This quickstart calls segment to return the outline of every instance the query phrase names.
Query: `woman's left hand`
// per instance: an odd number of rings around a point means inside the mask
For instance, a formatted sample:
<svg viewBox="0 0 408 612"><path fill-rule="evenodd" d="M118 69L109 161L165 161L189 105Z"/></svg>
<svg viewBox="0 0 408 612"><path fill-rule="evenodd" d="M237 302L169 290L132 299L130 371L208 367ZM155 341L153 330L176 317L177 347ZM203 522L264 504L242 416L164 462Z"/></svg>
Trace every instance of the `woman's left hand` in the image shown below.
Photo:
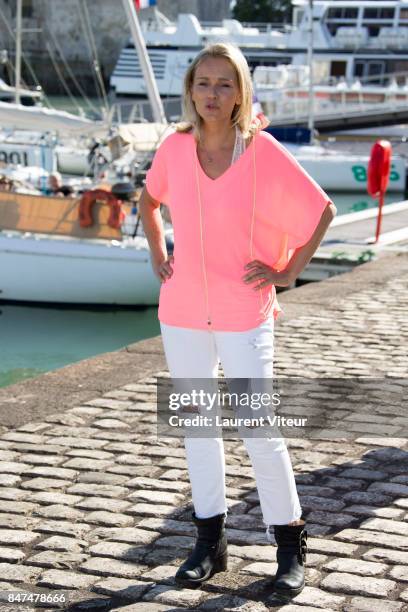
<svg viewBox="0 0 408 612"><path fill-rule="evenodd" d="M257 285L252 287L255 291L270 285L283 286L289 286L292 282L289 273L284 270L280 272L258 260L253 260L247 264L244 268L247 272L243 277L243 281L247 284L257 281L261 281Z"/></svg>

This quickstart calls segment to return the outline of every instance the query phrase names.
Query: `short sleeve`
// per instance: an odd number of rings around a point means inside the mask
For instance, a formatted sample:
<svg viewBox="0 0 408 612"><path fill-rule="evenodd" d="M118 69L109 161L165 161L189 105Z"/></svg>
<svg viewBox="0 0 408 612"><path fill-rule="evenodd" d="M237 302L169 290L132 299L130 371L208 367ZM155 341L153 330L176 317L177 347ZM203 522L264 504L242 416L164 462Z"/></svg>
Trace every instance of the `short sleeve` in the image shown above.
<svg viewBox="0 0 408 612"><path fill-rule="evenodd" d="M279 144L279 160L277 160L278 174L274 175L279 177L279 203L276 211L277 217L277 224L286 239L286 247L289 251L299 248L309 241L318 225L324 210L332 201L324 191L299 163L289 151Z"/></svg>
<svg viewBox="0 0 408 612"><path fill-rule="evenodd" d="M162 203L168 203L168 173L167 150L167 138L161 144L156 151L150 168L146 174L146 181L145 183L147 191L152 198Z"/></svg>

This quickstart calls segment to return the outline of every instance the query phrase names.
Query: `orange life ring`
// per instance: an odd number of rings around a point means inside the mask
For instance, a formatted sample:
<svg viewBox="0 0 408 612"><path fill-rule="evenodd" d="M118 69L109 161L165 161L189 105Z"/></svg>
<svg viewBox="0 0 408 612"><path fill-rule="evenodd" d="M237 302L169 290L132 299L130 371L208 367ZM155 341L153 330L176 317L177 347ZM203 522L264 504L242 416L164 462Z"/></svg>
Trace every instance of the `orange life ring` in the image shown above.
<svg viewBox="0 0 408 612"><path fill-rule="evenodd" d="M93 206L96 201L102 201L110 206L110 214L108 220L108 225L113 228L119 229L125 216L122 207L122 202L110 192L100 189L94 189L84 193L79 204L79 221L81 227L88 227L93 225L93 221L92 210Z"/></svg>

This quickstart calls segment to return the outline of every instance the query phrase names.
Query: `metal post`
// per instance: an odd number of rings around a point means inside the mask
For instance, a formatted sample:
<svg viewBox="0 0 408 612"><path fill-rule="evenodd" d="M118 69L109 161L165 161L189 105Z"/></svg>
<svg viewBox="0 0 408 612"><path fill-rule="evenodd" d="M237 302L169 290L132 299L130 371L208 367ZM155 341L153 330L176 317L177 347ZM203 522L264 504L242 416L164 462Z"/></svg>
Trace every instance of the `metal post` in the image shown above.
<svg viewBox="0 0 408 612"><path fill-rule="evenodd" d="M167 121L161 99L158 90L150 60L146 48L133 0L122 0L131 31L136 51L137 51L144 78L146 83L148 95L152 110L154 122L167 123Z"/></svg>
<svg viewBox="0 0 408 612"><path fill-rule="evenodd" d="M16 11L16 46L15 69L15 103L20 105L21 72L21 62L22 40L22 0L17 0Z"/></svg>
<svg viewBox="0 0 408 612"><path fill-rule="evenodd" d="M310 139L311 145L314 141L314 100L313 77L313 0L309 0L309 16L308 43L308 51L307 58L308 56L309 76L309 85L308 108L308 128L310 131Z"/></svg>

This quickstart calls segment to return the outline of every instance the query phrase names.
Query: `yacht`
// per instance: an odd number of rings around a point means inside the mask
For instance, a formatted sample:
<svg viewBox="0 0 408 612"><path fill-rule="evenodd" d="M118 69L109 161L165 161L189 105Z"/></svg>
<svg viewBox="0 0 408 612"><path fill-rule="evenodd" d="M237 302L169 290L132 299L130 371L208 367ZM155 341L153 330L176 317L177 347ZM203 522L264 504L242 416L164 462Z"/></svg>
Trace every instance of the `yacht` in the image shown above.
<svg viewBox="0 0 408 612"><path fill-rule="evenodd" d="M408 68L408 0L325 0L314 0L312 11L313 33L313 70L315 83L340 80L352 81L356 79L368 80L374 85L388 85L391 77L400 75L404 85ZM306 65L310 13L308 0L292 0L293 10L292 24L277 26L270 24L243 24L233 19L224 19L220 24L200 23L193 14L180 14L176 23L170 21L156 10L155 17L140 23L158 87L161 96L180 96L182 91L182 80L188 66L199 51L207 44L213 42L231 42L239 46L246 57L252 72L257 66ZM111 88L119 95L145 96L147 92L138 57L132 41L123 48L110 80Z"/></svg>

